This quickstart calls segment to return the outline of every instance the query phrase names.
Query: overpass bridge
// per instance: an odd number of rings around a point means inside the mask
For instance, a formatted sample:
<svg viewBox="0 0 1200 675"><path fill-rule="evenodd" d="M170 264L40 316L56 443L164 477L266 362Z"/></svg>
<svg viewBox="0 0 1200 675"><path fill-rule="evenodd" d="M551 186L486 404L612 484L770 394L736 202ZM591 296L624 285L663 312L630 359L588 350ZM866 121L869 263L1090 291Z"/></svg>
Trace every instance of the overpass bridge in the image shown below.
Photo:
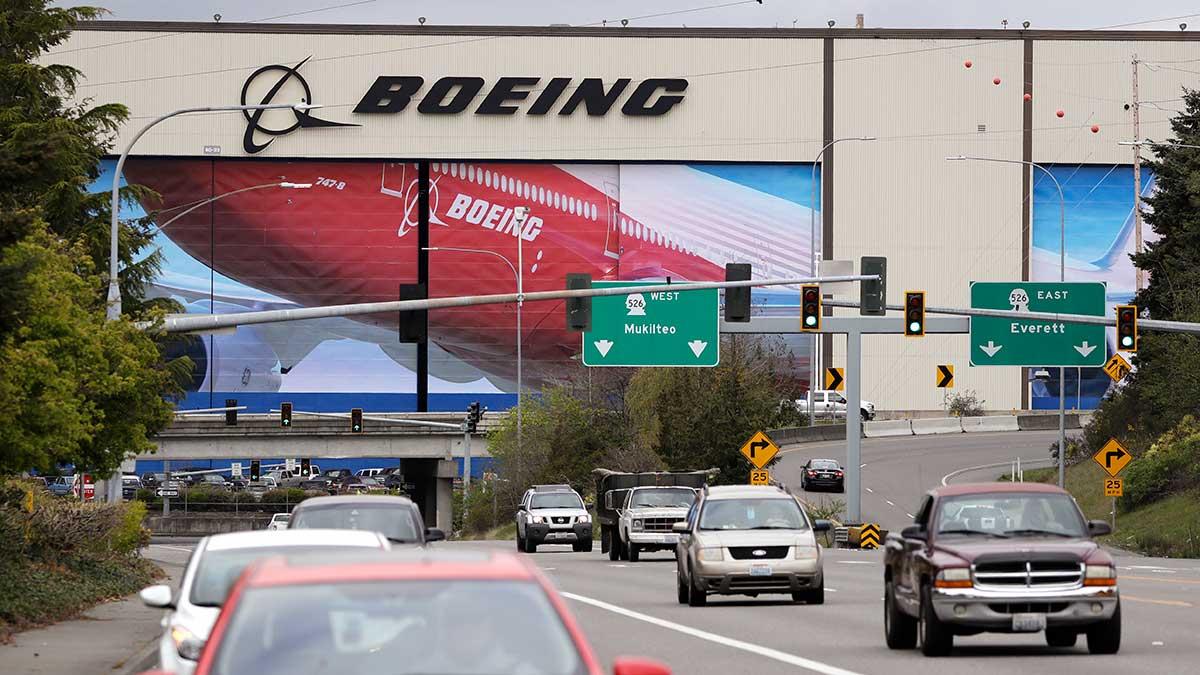
<svg viewBox="0 0 1200 675"><path fill-rule="evenodd" d="M173 423L154 438L155 452L135 457L137 471L157 470L160 462L170 462L175 469L205 461L242 462L246 467L252 459L267 460L310 458L325 468L339 465L339 460L371 459L378 466L400 466L406 481L414 486L410 494L420 507L428 525L450 530L453 480L461 475L460 464L466 453L465 433L440 426L411 424L418 421L457 425L463 421L463 413L367 413L362 432L351 433L349 419L309 416L298 412L293 414L291 426L283 428L278 414L238 414L236 425L227 425L224 413L178 416ZM484 438L487 432L500 424L501 415L485 413L471 439L472 459L490 459Z"/></svg>

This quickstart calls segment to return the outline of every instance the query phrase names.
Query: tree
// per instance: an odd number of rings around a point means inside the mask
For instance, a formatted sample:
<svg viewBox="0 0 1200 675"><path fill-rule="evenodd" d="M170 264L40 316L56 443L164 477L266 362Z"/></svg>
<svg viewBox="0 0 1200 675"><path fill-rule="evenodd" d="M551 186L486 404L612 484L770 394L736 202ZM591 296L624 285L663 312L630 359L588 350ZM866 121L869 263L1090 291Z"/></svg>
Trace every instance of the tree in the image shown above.
<svg viewBox="0 0 1200 675"><path fill-rule="evenodd" d="M170 422L172 406L163 396L178 393L178 376L191 367L187 360L165 361L162 346L127 320L105 323L105 294L110 212L107 194L91 194L87 188L100 176L100 164L128 111L116 104L94 106L76 99L77 69L39 61L47 50L64 41L76 21L100 17L100 9L48 7L47 0L9 0L0 12L0 174L5 178L0 184L0 472L11 472L69 462L100 473L113 470L127 454L149 450L147 436ZM159 270L160 256L141 251L151 239L147 221L124 223L120 244L121 285L128 319L154 320L167 305L145 299L145 285ZM146 196L145 191L129 188L124 197Z"/></svg>
<svg viewBox="0 0 1200 675"><path fill-rule="evenodd" d="M1157 176L1157 191L1145 201L1152 210L1146 213L1145 220L1160 237L1147 245L1143 252L1132 257L1134 264L1149 275L1148 285L1137 294L1134 302L1154 319L1200 321L1200 210L1200 149L1161 144L1154 146L1156 158L1146 164ZM1123 408L1137 410L1137 419L1127 421L1140 435L1152 438L1172 428L1186 415L1200 409L1200 344L1194 336L1149 332L1141 332L1135 361L1138 367L1123 392ZM1171 121L1176 144L1200 146L1200 92L1184 90L1185 109ZM1141 402L1135 408L1129 405L1129 399Z"/></svg>
<svg viewBox="0 0 1200 675"><path fill-rule="evenodd" d="M723 339L720 365L709 369L672 368L640 370L630 384L626 401L637 444L656 451L671 470L721 469L719 481L728 483L745 482L750 467L737 450L756 431L795 424L799 419L793 406L780 404L795 399L801 383L794 379L790 353L781 340L754 336L728 336Z"/></svg>

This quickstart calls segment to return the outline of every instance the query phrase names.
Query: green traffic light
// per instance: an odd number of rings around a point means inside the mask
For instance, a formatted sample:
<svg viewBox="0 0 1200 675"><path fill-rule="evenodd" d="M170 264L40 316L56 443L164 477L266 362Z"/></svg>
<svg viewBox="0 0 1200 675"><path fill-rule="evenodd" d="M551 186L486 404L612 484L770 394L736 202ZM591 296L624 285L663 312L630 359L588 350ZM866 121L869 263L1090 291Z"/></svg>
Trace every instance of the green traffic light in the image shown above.
<svg viewBox="0 0 1200 675"><path fill-rule="evenodd" d="M816 317L810 315L805 318L806 324L810 326L812 326L816 324Z"/></svg>
<svg viewBox="0 0 1200 675"><path fill-rule="evenodd" d="M1123 346L1131 346L1132 344L1132 338L1128 336L1126 336L1122 338L1122 342Z"/></svg>
<svg viewBox="0 0 1200 675"><path fill-rule="evenodd" d="M915 321L911 322L909 328L911 332L919 332L921 328L921 324Z"/></svg>

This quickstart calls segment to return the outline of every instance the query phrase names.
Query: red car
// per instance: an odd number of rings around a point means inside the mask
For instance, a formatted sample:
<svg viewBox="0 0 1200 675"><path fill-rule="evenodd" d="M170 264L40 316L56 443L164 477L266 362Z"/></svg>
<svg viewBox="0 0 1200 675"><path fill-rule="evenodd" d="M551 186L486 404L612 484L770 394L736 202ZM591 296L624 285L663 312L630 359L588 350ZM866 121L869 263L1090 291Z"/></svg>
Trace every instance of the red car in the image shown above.
<svg viewBox="0 0 1200 675"><path fill-rule="evenodd" d="M232 589L198 661L195 675L291 675L307 673L339 673L403 675L600 675L603 671L562 599L538 569L525 560L504 552L425 551L411 554L305 559L269 558L247 569ZM622 658L614 662L614 675L670 675L670 669L652 661Z"/></svg>

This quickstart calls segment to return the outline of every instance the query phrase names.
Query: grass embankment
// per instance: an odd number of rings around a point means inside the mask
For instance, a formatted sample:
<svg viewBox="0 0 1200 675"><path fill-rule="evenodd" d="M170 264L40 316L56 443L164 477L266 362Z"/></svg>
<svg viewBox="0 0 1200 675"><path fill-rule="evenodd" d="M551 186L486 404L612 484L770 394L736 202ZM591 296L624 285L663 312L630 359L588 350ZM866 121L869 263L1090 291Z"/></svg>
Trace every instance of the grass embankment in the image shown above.
<svg viewBox="0 0 1200 675"><path fill-rule="evenodd" d="M142 527L146 507L138 502L122 504L83 504L70 499L56 497L16 480L0 480L0 642L7 641L14 632L74 617L101 602L129 595L161 576L161 570L138 556L138 550L149 542L149 532Z"/></svg>
<svg viewBox="0 0 1200 675"><path fill-rule="evenodd" d="M1119 500L1115 532L1099 539L1104 543L1120 548L1148 555L1167 557L1200 558L1200 490L1193 490L1169 496L1131 510L1121 510ZM1067 468L1066 488L1073 494L1087 518L1111 521L1113 498L1104 496L1104 483L1107 473L1095 462L1090 460ZM1057 469L1038 469L1024 472L1025 480L1031 482L1055 483L1057 479Z"/></svg>

